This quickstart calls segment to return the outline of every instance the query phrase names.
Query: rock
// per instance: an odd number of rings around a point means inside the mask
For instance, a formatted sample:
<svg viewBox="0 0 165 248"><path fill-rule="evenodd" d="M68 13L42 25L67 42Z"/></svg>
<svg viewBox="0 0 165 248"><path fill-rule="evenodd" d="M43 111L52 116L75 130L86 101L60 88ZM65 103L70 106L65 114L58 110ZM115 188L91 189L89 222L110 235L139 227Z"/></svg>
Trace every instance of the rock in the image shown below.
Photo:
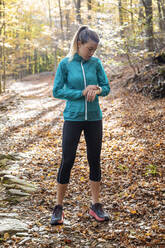
<svg viewBox="0 0 165 248"><path fill-rule="evenodd" d="M16 236L23 237L29 237L29 234L25 232L21 233L23 232L18 232L17 231Z"/></svg>
<svg viewBox="0 0 165 248"><path fill-rule="evenodd" d="M3 235L5 233L12 233L23 232L27 232L28 230L28 225L17 219L9 218L3 217L5 218L0 218L0 235Z"/></svg>
<svg viewBox="0 0 165 248"><path fill-rule="evenodd" d="M30 230L33 232L38 232L39 231L39 227L35 226Z"/></svg>
<svg viewBox="0 0 165 248"><path fill-rule="evenodd" d="M26 196L30 196L30 194L29 193L25 193L20 190L16 189L9 189L8 192L13 195Z"/></svg>
<svg viewBox="0 0 165 248"><path fill-rule="evenodd" d="M37 190L36 186L29 182L24 181L26 180L20 179L12 175L5 175L3 178L2 183L5 184L12 184L14 183L18 185L18 184L23 186L18 186L25 191L30 192L28 191L33 192Z"/></svg>
<svg viewBox="0 0 165 248"><path fill-rule="evenodd" d="M1 159L0 162L0 167L3 168L7 166L8 159L4 158L5 159Z"/></svg>
<svg viewBox="0 0 165 248"><path fill-rule="evenodd" d="M4 154L0 154L0 160L6 159L9 160L14 160L14 161L19 159L17 158L15 158L17 157L9 154L5 155Z"/></svg>
<svg viewBox="0 0 165 248"><path fill-rule="evenodd" d="M26 238L20 241L19 244L19 245L23 245L24 244L28 241L32 239L30 237L26 237Z"/></svg>
<svg viewBox="0 0 165 248"><path fill-rule="evenodd" d="M3 216L4 217L12 219L12 218L17 219L15 218L19 217L17 213L0 213L0 220Z"/></svg>
<svg viewBox="0 0 165 248"><path fill-rule="evenodd" d="M37 190L34 186L32 187L27 187L23 185L19 184L5 184L4 186L8 189L16 189L21 190L28 193L32 193L36 191Z"/></svg>
<svg viewBox="0 0 165 248"><path fill-rule="evenodd" d="M2 170L4 171L0 171L0 177L4 177L2 176L6 175L11 173L6 170Z"/></svg>

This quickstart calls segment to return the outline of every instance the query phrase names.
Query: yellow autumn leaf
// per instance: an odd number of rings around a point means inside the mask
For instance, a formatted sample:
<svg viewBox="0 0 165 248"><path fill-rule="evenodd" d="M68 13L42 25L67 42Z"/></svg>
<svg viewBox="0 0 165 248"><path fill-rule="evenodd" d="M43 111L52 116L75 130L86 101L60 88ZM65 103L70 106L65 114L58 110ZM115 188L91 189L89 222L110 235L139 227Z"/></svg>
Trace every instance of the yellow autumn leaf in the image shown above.
<svg viewBox="0 0 165 248"><path fill-rule="evenodd" d="M153 234L149 233L144 234L147 236L151 236Z"/></svg>
<svg viewBox="0 0 165 248"><path fill-rule="evenodd" d="M77 215L78 217L82 217L83 215L83 213L79 213L81 212L77 213Z"/></svg>
<svg viewBox="0 0 165 248"><path fill-rule="evenodd" d="M131 210L131 212L130 210L131 214L136 214L137 213L136 210Z"/></svg>
<svg viewBox="0 0 165 248"><path fill-rule="evenodd" d="M51 176L55 173L53 172L51 172L47 175L50 176Z"/></svg>
<svg viewBox="0 0 165 248"><path fill-rule="evenodd" d="M158 225L152 225L152 228L153 230L157 230L159 228Z"/></svg>
<svg viewBox="0 0 165 248"><path fill-rule="evenodd" d="M10 237L9 233L4 233L4 240L6 240L10 238Z"/></svg>
<svg viewBox="0 0 165 248"><path fill-rule="evenodd" d="M86 178L82 177L81 176L80 181L84 181L85 179Z"/></svg>

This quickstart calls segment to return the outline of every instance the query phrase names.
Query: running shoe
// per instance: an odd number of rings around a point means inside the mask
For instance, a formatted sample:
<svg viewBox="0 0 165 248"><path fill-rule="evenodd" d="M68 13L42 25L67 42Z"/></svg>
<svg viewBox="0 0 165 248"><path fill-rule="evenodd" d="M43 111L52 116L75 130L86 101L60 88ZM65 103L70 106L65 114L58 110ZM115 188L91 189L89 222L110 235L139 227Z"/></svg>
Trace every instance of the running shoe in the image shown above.
<svg viewBox="0 0 165 248"><path fill-rule="evenodd" d="M92 205L91 206L89 213L89 214L95 218L96 220L101 222L104 221L108 221L109 219L109 215L106 213L104 211L102 207L102 204L100 203L96 203Z"/></svg>
<svg viewBox="0 0 165 248"><path fill-rule="evenodd" d="M53 214L52 215L50 224L52 225L56 225L63 224L64 218L63 208L62 205L56 205L53 211Z"/></svg>

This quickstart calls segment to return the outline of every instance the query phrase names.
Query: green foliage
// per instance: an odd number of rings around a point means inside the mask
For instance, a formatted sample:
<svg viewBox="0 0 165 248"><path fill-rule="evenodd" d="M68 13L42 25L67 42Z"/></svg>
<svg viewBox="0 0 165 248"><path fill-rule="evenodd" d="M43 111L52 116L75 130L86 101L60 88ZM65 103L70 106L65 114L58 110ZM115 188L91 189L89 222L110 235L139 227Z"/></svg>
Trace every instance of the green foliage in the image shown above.
<svg viewBox="0 0 165 248"><path fill-rule="evenodd" d="M121 171L125 172L123 171L128 171L128 167L125 165L120 165L122 164L118 165L118 167Z"/></svg>
<svg viewBox="0 0 165 248"><path fill-rule="evenodd" d="M157 166L152 164L151 164L146 167L146 171L145 175L149 176L148 175L156 176L158 174L157 170Z"/></svg>
<svg viewBox="0 0 165 248"><path fill-rule="evenodd" d="M32 74L41 72L54 70L55 65L68 53L72 37L79 25L76 23L75 6L72 1L67 0L61 1L61 16L59 10L59 2L54 0L48 2L38 1L6 0L4 6L0 5L0 24L1 28L0 39L0 58L2 66L0 68L1 81L5 81L5 75L20 78L27 74ZM115 58L125 56L128 61L124 60L124 65L130 65L134 73L137 74L139 69L138 65L143 63L144 59L152 55L152 53L148 53L146 49L146 43L147 39L145 31L146 27L146 17L144 5L136 2L135 0L131 1L120 1L120 7L115 0L92 0L90 14L87 5L87 1L81 1L81 14L82 24L88 24L100 34L101 41L96 55L100 57L102 61L112 68L116 68L121 66L123 61ZM153 22L155 47L159 50L159 45L163 44L164 34L160 27L160 14L157 7L157 1L153 0ZM0 91L3 91L3 85L0 84ZM163 6L161 12L163 15Z"/></svg>

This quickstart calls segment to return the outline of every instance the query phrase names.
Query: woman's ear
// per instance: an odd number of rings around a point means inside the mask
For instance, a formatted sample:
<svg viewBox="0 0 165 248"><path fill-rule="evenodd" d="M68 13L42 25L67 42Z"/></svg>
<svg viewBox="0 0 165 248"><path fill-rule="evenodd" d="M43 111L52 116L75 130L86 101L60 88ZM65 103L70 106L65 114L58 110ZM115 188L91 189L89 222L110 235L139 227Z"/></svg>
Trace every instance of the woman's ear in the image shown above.
<svg viewBox="0 0 165 248"><path fill-rule="evenodd" d="M80 48L81 44L81 41L77 41L79 42L76 44L78 44L78 48Z"/></svg>

